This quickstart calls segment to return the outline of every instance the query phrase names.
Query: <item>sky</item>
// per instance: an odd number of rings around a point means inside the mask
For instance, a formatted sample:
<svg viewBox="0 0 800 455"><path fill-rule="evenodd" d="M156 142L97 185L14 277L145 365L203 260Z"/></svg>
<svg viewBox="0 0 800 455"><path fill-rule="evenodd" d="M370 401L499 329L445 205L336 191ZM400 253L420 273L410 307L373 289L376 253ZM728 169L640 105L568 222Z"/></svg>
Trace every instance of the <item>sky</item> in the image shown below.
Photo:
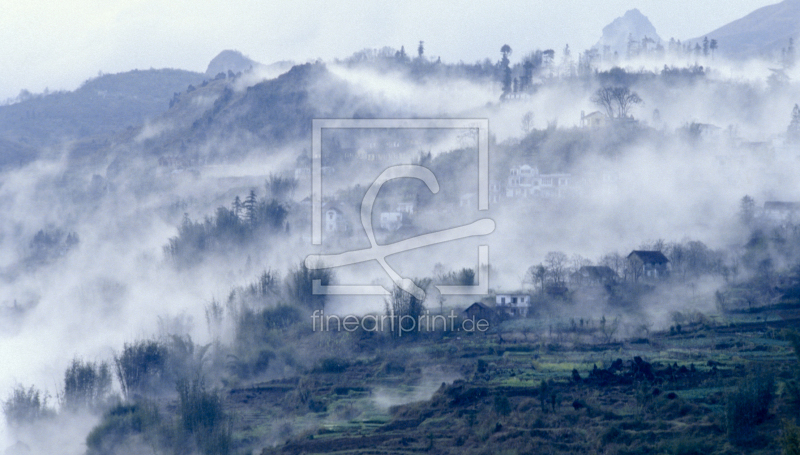
<svg viewBox="0 0 800 455"><path fill-rule="evenodd" d="M413 54L420 40L425 42L426 54L450 62L498 59L500 46L508 43L514 51L512 61L537 48L562 50L567 42L573 50L583 50L598 42L603 27L632 8L637 8L652 21L661 38L687 39L703 35L776 0L699 0L507 1L500 5L492 1L434 0L419 1L349 0L104 0L10 0L0 16L0 101L18 95L23 88L36 94L45 90L72 90L99 73L116 73L134 69L171 68L204 71L209 61L222 50L235 48L256 61L267 63L282 60L304 61L347 57L359 49L403 46Z"/></svg>

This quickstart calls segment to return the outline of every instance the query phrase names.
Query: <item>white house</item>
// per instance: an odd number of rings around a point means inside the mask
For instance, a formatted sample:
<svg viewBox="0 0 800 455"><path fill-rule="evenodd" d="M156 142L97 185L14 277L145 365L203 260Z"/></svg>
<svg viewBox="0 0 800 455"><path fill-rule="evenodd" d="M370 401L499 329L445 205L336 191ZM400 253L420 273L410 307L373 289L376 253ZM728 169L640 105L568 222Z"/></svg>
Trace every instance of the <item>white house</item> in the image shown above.
<svg viewBox="0 0 800 455"><path fill-rule="evenodd" d="M506 314L506 315L514 317L526 317L528 313L530 304L530 295L526 294L496 294L496 304L495 308L497 312Z"/></svg>
<svg viewBox="0 0 800 455"><path fill-rule="evenodd" d="M392 231L396 231L402 226L403 216L403 212L382 212L380 218L380 227L385 230Z"/></svg>
<svg viewBox="0 0 800 455"><path fill-rule="evenodd" d="M349 231L350 227L341 209L337 205L329 203L323 206L323 221L324 219L325 232L330 233L343 233Z"/></svg>
<svg viewBox="0 0 800 455"><path fill-rule="evenodd" d="M506 197L511 198L545 197L545 198L556 197L562 197L566 194L566 190L571 184L572 175L567 173L545 174L541 174L537 168L524 164L525 165L515 166L511 168L506 189Z"/></svg>
<svg viewBox="0 0 800 455"><path fill-rule="evenodd" d="M413 202L401 202L397 204L396 211L399 212L405 213L409 215L413 215L414 213L415 207L415 203Z"/></svg>
<svg viewBox="0 0 800 455"><path fill-rule="evenodd" d="M584 111L581 111L581 128L600 128L606 126L608 123L608 117L604 114L599 111L595 111L586 115Z"/></svg>

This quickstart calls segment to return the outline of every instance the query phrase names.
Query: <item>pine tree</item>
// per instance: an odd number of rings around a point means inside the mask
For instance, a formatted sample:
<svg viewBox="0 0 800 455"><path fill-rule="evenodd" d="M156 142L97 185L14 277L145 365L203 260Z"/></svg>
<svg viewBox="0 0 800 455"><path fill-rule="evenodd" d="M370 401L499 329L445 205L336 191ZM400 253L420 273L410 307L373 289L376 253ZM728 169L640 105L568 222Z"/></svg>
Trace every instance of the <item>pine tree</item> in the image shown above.
<svg viewBox="0 0 800 455"><path fill-rule="evenodd" d="M511 74L510 61L508 57L512 51L509 45L506 44L501 47L502 58L500 64L501 69L503 73L503 97L505 97L511 92L512 88L512 79Z"/></svg>
<svg viewBox="0 0 800 455"><path fill-rule="evenodd" d="M234 200L232 204L232 209L234 214L238 217L239 217L241 209L242 209L242 203L240 197L237 195Z"/></svg>
<svg viewBox="0 0 800 455"><path fill-rule="evenodd" d="M257 199L254 188L250 192L243 205L244 210L245 208L245 217L249 223L254 224L255 222L255 215L257 203Z"/></svg>

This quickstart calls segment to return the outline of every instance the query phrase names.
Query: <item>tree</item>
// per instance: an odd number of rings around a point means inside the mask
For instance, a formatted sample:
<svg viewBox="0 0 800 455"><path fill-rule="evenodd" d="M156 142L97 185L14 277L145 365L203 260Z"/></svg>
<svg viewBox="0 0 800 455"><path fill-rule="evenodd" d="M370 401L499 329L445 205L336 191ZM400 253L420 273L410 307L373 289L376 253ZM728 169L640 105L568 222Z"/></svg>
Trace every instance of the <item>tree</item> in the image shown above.
<svg viewBox="0 0 800 455"><path fill-rule="evenodd" d="M522 118L521 123L521 128L525 135L527 135L531 132L533 128L534 114L532 111L528 111Z"/></svg>
<svg viewBox="0 0 800 455"><path fill-rule="evenodd" d="M271 197L278 200L283 200L289 197L293 197L298 183L297 179L289 177L283 177L279 175L271 174L265 184L266 190Z"/></svg>
<svg viewBox="0 0 800 455"><path fill-rule="evenodd" d="M500 64L501 71L503 72L503 97L507 96L511 91L512 78L511 75L510 61L508 57L512 51L511 47L507 43L501 47L502 58Z"/></svg>
<svg viewBox="0 0 800 455"><path fill-rule="evenodd" d="M424 52L424 41L419 41L418 52L418 56L421 60L422 59Z"/></svg>
<svg viewBox="0 0 800 455"><path fill-rule="evenodd" d="M235 216L239 217L243 205L239 196L237 195L234 200L232 204L232 210Z"/></svg>
<svg viewBox="0 0 800 455"><path fill-rule="evenodd" d="M791 116L791 120L787 130L787 141L795 143L800 141L800 106L797 104L795 104Z"/></svg>
<svg viewBox="0 0 800 455"><path fill-rule="evenodd" d="M718 47L718 43L716 39L711 39L710 42L709 47L711 51L712 60L714 57L715 52Z"/></svg>
<svg viewBox="0 0 800 455"><path fill-rule="evenodd" d="M408 57L404 49L404 46L401 46L401 50L396 52L395 55L395 59L400 63L404 63L408 61Z"/></svg>
<svg viewBox="0 0 800 455"><path fill-rule="evenodd" d="M635 105L643 102L636 92L632 92L628 87L604 87L597 90L591 100L594 103L604 109L610 118L627 118L630 109Z"/></svg>
<svg viewBox="0 0 800 455"><path fill-rule="evenodd" d="M709 41L707 37L704 37L703 42L703 54L704 56L708 56L709 52Z"/></svg>
<svg viewBox="0 0 800 455"><path fill-rule="evenodd" d="M598 264L611 268L617 275L621 275L624 270L626 262L625 258L615 251L614 253L607 254L600 258Z"/></svg>
<svg viewBox="0 0 800 455"><path fill-rule="evenodd" d="M386 315L394 320L397 327L392 326L395 330L392 331L392 336L397 337L401 336L401 331L411 335L419 332L421 328L415 325L420 324L420 317L425 310L424 299L420 299L395 285L390 296L385 300L386 310ZM417 286L423 289L427 288L430 283L430 279L415 280ZM411 325L413 320L413 328Z"/></svg>
<svg viewBox="0 0 800 455"><path fill-rule="evenodd" d="M307 307L312 310L323 309L326 296L323 294L315 294L313 291L313 284L315 280L319 280L321 286L326 286L332 284L334 280L334 274L332 269L319 268L313 269L308 268L303 261L297 268L291 271L287 277L286 287L290 297L296 304Z"/></svg>
<svg viewBox="0 0 800 455"><path fill-rule="evenodd" d="M568 262L568 258L566 254L562 252L548 252L545 257L545 264L549 275L554 285L561 285L565 282L566 269Z"/></svg>
<svg viewBox="0 0 800 455"><path fill-rule="evenodd" d="M749 226L754 219L755 215L755 202L753 198L746 194L740 201L740 211L739 216L742 223Z"/></svg>
<svg viewBox="0 0 800 455"><path fill-rule="evenodd" d="M541 264L530 267L526 273L525 282L533 285L535 287L538 283L540 292L544 294L545 282L547 275L547 271L545 267Z"/></svg>
<svg viewBox="0 0 800 455"><path fill-rule="evenodd" d="M97 364L93 362L84 362L79 359L74 359L66 371L64 377L64 388L61 400L64 408L75 411L84 409L94 411L101 410L106 403L111 387L112 375L108 363L104 362Z"/></svg>
<svg viewBox="0 0 800 455"><path fill-rule="evenodd" d="M251 189L248 196L243 204L243 208L245 209L245 217L247 221L253 224L255 220L255 211L257 204L257 198L254 189Z"/></svg>

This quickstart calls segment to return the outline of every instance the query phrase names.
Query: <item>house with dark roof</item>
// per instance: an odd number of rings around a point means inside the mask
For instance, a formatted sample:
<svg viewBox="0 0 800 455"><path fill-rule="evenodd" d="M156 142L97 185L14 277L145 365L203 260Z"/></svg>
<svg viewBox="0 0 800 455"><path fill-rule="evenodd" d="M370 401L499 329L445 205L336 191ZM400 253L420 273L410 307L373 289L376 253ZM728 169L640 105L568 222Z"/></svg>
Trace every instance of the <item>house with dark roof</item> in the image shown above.
<svg viewBox="0 0 800 455"><path fill-rule="evenodd" d="M570 275L570 283L579 286L604 285L616 282L619 278L616 272L608 266L582 266L580 269Z"/></svg>
<svg viewBox="0 0 800 455"><path fill-rule="evenodd" d="M630 274L629 278L635 281L642 279L655 280L667 277L669 273L668 265L669 261L663 253L659 251L634 250L628 255L627 259L629 264Z"/></svg>
<svg viewBox="0 0 800 455"><path fill-rule="evenodd" d="M483 319L483 320L492 321L495 319L496 315L494 308L491 307L481 302L474 302L474 303L461 312L465 319L469 319L477 321Z"/></svg>

